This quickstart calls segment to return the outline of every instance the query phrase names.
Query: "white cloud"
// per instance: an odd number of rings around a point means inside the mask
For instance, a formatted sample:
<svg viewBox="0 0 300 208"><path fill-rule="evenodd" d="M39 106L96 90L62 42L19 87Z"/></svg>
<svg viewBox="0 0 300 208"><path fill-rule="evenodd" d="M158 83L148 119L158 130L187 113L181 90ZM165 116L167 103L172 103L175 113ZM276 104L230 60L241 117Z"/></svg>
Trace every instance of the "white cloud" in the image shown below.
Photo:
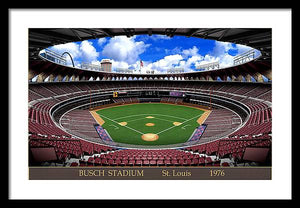
<svg viewBox="0 0 300 208"><path fill-rule="evenodd" d="M219 64L220 68L228 67L232 65L233 65L233 56L229 54L229 50L233 49L237 49L236 48L232 43L226 42L215 41L215 45L211 53L206 54L202 62L200 62L200 65L209 63L219 61Z"/></svg>
<svg viewBox="0 0 300 208"><path fill-rule="evenodd" d="M102 52L103 55L106 56L111 59L116 60L114 61L127 62L130 66L130 64L134 64L139 58L139 55L143 53L146 49L146 48L150 46L149 44L146 44L142 41L135 42L135 37L128 38L125 36L116 36L118 37L111 38L108 43L104 48Z"/></svg>
<svg viewBox="0 0 300 208"><path fill-rule="evenodd" d="M69 52L71 55L73 59L75 59L81 56L81 52L79 48L79 44L72 42L73 43L69 43L57 45L50 47L50 50L52 50L60 54L61 54L65 52Z"/></svg>
<svg viewBox="0 0 300 208"><path fill-rule="evenodd" d="M126 62L122 61L118 61L112 60L112 67L113 69L120 68L129 68L129 64Z"/></svg>
<svg viewBox="0 0 300 208"><path fill-rule="evenodd" d="M233 65L233 62L234 56L233 56L229 54L229 50L235 50L237 51L237 55L244 53L252 49L251 47L243 45L237 44L235 45L231 43L227 42L223 42L215 41L215 46L211 54L207 54L208 56L203 60L209 60L207 63L215 61L219 61L220 65L220 69L221 68L229 67ZM259 53L256 49L255 51L257 56Z"/></svg>
<svg viewBox="0 0 300 208"><path fill-rule="evenodd" d="M170 68L184 68L186 72L193 71L196 67L198 65L219 61L220 65L220 68L232 66L234 56L230 55L230 50L235 50L239 54L243 53L251 49L250 47L242 45L216 41L214 47L211 51L204 55L199 54L199 46L194 46L184 50L179 45L172 49L165 49L156 46L155 50L158 52L165 50L166 56L152 63L143 60L144 66L141 70L143 74L148 70L153 70L158 73L165 72ZM145 44L145 41L137 41L136 35L128 39L126 36L118 36L110 39L104 38L98 39L96 43L99 46L104 47L100 54L104 56L112 60L112 67L114 71L117 68L126 68L139 70L140 64L140 55L144 53L151 44ZM80 43L70 43L54 46L50 48L61 54L66 51L71 54L76 66L80 66L81 61L99 65L100 61L98 60L100 53L96 49L93 45L93 42L85 40ZM164 39L170 39L166 36L154 35L149 37L155 40ZM67 59L68 65L71 65L71 61Z"/></svg>
<svg viewBox="0 0 300 208"><path fill-rule="evenodd" d="M147 71L148 70L153 70L158 73L166 73L168 69L173 68L184 68L186 72L191 71L193 71L194 66L199 64L203 59L204 58L202 55L198 54L199 49L195 46L191 47L193 48L182 50L176 49L178 53L176 54L166 56L161 59L156 61L152 63L144 63L144 67L141 69L142 73Z"/></svg>
<svg viewBox="0 0 300 208"><path fill-rule="evenodd" d="M228 53L230 49L234 49L234 47L232 43L226 42L215 41L215 45L211 54L214 56L218 57L222 56L227 53Z"/></svg>
<svg viewBox="0 0 300 208"><path fill-rule="evenodd" d="M80 67L80 63L83 62L88 62L90 63L94 61L97 61L98 55L99 57L99 52L97 52L95 47L93 46L92 42L88 41L82 41L80 44L72 42L73 43L69 43L57 45L50 47L50 50L52 50L60 54L64 53L65 52L69 52L71 55L75 65ZM67 65L71 65L71 60L66 55Z"/></svg>
<svg viewBox="0 0 300 208"><path fill-rule="evenodd" d="M218 57L213 56L209 54L206 54L202 60L203 61L198 62L197 66L198 65L202 65L214 62L220 61L220 58Z"/></svg>
<svg viewBox="0 0 300 208"><path fill-rule="evenodd" d="M99 65L100 67L101 63L99 60L95 60L90 63L94 65Z"/></svg>
<svg viewBox="0 0 300 208"><path fill-rule="evenodd" d="M99 38L97 42L98 45L101 46L108 40L105 38Z"/></svg>
<svg viewBox="0 0 300 208"><path fill-rule="evenodd" d="M197 65L203 60L203 56L202 56L198 54L197 54L195 55L194 55L188 59L186 64L188 69L189 68L190 68L192 64Z"/></svg>
<svg viewBox="0 0 300 208"><path fill-rule="evenodd" d="M183 50L182 53L185 57L191 56L195 56L200 55L198 53L199 49L195 46L193 46L193 48Z"/></svg>
<svg viewBox="0 0 300 208"><path fill-rule="evenodd" d="M222 68L229 67L233 65L233 58L235 57L228 54L225 54L225 55L221 57L220 62L220 68Z"/></svg>
<svg viewBox="0 0 300 208"><path fill-rule="evenodd" d="M190 71L194 71L193 70L195 67L197 65L202 61L204 57L200 54L198 53L199 49L195 46L191 47L193 48L185 49L180 51L177 57L179 58L180 55L180 59L178 59L176 63L172 63L172 65L168 68L176 68L176 67L180 68L184 68L186 72ZM169 60L167 59L166 59L167 61Z"/></svg>
<svg viewBox="0 0 300 208"><path fill-rule="evenodd" d="M96 61L99 55L99 51L98 53L95 48L92 43L93 42L85 41L87 40L83 41L82 41L80 45L80 50L82 54L82 61L85 62L91 63L92 61Z"/></svg>
<svg viewBox="0 0 300 208"><path fill-rule="evenodd" d="M150 38L148 39L151 39L155 41L160 40L170 40L171 38L171 37L164 35L153 35L148 37Z"/></svg>
<svg viewBox="0 0 300 208"><path fill-rule="evenodd" d="M164 50L166 54L171 54L169 55L174 54L172 55L177 54L181 53L181 47L176 46L175 48L171 49L164 49Z"/></svg>
<svg viewBox="0 0 300 208"><path fill-rule="evenodd" d="M173 55L165 56L164 58L157 61L152 64L152 68L156 69L160 71L162 71L166 70L170 68L173 68L179 65L180 61L184 58L181 55L177 54Z"/></svg>

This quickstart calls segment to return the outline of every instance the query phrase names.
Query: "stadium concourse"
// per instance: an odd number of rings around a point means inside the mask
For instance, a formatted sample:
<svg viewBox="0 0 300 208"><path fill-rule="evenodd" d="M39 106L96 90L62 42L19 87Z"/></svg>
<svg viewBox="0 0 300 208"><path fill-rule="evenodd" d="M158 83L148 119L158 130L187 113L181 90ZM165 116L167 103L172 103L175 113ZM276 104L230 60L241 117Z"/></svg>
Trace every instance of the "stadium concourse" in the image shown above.
<svg viewBox="0 0 300 208"><path fill-rule="evenodd" d="M267 166L271 166L272 128L272 95L271 46L271 29L223 28L192 28L157 28L75 29L40 29L29 29L28 119L29 166L153 166ZM149 34L149 33L165 35L169 37L176 35L183 35L189 37L205 38L241 44L245 44L261 51L261 56L255 59L226 68L194 72L167 74L126 74L110 72L87 70L59 64L53 59L40 56L40 51L54 44L71 42L99 37L122 35L129 37L138 34ZM94 111L110 107L151 102L186 106L204 109L206 117L201 119L200 125L186 142L161 145L144 145L115 142L102 125L105 117L96 118ZM173 127L180 126L181 122L177 122ZM148 126L155 126L152 121Z"/></svg>

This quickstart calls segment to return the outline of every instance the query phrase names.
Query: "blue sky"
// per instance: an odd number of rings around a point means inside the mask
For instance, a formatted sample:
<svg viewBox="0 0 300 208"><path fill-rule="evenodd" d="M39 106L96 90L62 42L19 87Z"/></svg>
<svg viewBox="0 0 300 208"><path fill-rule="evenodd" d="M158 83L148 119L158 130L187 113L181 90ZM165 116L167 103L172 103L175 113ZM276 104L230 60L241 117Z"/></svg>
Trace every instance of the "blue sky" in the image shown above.
<svg viewBox="0 0 300 208"><path fill-rule="evenodd" d="M153 70L157 73L165 72L170 68L184 68L185 72L196 71L196 66L212 62L219 61L221 68L229 66L233 64L233 57L238 54L245 52L251 49L250 47L229 43L191 37L179 36L170 37L162 35L138 35L129 38L125 36L118 36L111 38L103 38L71 43L50 47L50 49L60 53L67 51L72 55L76 66L80 66L80 62L86 62L98 65L102 59L112 59L113 72L117 68L128 68L134 70L138 70L140 66L140 60L143 61L142 73L148 70ZM71 63L69 59L68 63Z"/></svg>

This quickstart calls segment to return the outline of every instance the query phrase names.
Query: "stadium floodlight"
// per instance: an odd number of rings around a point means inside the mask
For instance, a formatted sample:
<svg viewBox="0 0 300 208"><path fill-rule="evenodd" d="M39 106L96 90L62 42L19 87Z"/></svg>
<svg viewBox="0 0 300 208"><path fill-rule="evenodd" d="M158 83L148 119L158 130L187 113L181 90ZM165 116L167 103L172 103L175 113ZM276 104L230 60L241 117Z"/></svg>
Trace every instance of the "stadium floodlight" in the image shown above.
<svg viewBox="0 0 300 208"><path fill-rule="evenodd" d="M184 73L184 68L171 68L167 70L167 73Z"/></svg>
<svg viewBox="0 0 300 208"><path fill-rule="evenodd" d="M255 49L252 49L248 51L239 55L235 56L233 60L233 65L239 65L250 61L254 59L255 57Z"/></svg>
<svg viewBox="0 0 300 208"><path fill-rule="evenodd" d="M103 71L103 70L100 65L90 64L91 63L82 62L81 65L81 69L84 69L94 71Z"/></svg>
<svg viewBox="0 0 300 208"><path fill-rule="evenodd" d="M123 73L132 74L133 72L133 70L126 68L116 68L116 72L119 73Z"/></svg>
<svg viewBox="0 0 300 208"><path fill-rule="evenodd" d="M220 67L219 61L215 62L213 62L209 63L196 66L196 69L202 69L206 71L206 70L210 70L219 69Z"/></svg>

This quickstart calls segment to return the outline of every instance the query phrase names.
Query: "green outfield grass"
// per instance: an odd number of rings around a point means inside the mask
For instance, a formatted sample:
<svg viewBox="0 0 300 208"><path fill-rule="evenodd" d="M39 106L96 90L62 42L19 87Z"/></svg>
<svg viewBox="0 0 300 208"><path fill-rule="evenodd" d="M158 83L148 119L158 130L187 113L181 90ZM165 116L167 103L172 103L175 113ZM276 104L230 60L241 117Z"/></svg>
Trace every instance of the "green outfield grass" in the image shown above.
<svg viewBox="0 0 300 208"><path fill-rule="evenodd" d="M162 145L182 143L186 142L190 137L197 126L199 126L197 119L205 112L199 109L181 105L177 105L158 103L138 103L140 104L121 105L102 109L97 111L99 115L105 122L102 126L106 129L115 142L130 144L149 145ZM141 135L149 133L158 135L158 139L154 141L144 141Z"/></svg>

